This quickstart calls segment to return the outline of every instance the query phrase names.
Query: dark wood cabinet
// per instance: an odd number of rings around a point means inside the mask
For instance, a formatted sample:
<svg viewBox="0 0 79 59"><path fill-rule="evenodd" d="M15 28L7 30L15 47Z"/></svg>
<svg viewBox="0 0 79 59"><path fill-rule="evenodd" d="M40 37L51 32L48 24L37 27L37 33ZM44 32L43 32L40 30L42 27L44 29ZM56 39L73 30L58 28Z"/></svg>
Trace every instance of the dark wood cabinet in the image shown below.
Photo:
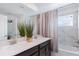
<svg viewBox="0 0 79 59"><path fill-rule="evenodd" d="M40 45L40 56L48 56L50 51L49 48L50 50L49 45L50 47L50 41L47 41L41 44Z"/></svg>
<svg viewBox="0 0 79 59"><path fill-rule="evenodd" d="M50 56L51 54L51 45L50 47L51 43L51 40L49 40L47 41L42 43L28 50L24 51L19 54L15 55L18 56Z"/></svg>

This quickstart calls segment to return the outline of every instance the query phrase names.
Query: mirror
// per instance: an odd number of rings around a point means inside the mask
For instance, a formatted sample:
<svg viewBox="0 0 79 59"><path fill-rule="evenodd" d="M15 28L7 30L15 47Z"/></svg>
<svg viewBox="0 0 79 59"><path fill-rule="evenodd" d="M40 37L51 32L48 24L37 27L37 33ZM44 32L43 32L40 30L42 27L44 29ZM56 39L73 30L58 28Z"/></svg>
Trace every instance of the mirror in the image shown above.
<svg viewBox="0 0 79 59"><path fill-rule="evenodd" d="M16 31L17 27L17 18L12 16L8 16L8 20L7 21L8 25L6 26L8 26L7 33L8 31L7 35L7 39L10 39L16 37L17 29Z"/></svg>
<svg viewBox="0 0 79 59"><path fill-rule="evenodd" d="M7 38L7 16L1 15L0 16L0 40L3 40Z"/></svg>
<svg viewBox="0 0 79 59"><path fill-rule="evenodd" d="M0 40L5 39L10 39L16 36L17 32L17 17L6 15L4 15L0 14Z"/></svg>

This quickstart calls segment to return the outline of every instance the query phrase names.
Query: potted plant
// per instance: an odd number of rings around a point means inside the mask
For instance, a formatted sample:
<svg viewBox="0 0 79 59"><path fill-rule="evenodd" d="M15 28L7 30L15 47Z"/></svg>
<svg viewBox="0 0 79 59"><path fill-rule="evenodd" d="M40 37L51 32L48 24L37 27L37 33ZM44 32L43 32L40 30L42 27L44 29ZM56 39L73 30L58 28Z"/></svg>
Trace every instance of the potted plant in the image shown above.
<svg viewBox="0 0 79 59"><path fill-rule="evenodd" d="M25 25L23 23L19 23L18 26L19 33L21 37L24 37L25 35Z"/></svg>
<svg viewBox="0 0 79 59"><path fill-rule="evenodd" d="M27 41L30 42L32 41L33 31L33 26L31 24L27 24L29 25L26 25L26 31Z"/></svg>

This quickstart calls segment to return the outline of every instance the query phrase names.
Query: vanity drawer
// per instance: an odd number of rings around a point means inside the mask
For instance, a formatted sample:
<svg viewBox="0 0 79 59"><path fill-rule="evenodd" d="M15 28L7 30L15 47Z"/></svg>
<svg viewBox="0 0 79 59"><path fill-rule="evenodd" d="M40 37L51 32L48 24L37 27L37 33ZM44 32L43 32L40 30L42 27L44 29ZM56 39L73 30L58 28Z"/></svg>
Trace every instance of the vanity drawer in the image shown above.
<svg viewBox="0 0 79 59"><path fill-rule="evenodd" d="M49 42L47 41L45 42L41 44L40 43L40 48L44 48L45 46L49 44Z"/></svg>
<svg viewBox="0 0 79 59"><path fill-rule="evenodd" d="M50 40L47 41L41 44L40 44L39 48L40 46L40 56L47 56L51 55L50 44Z"/></svg>
<svg viewBox="0 0 79 59"><path fill-rule="evenodd" d="M30 55L31 56L38 56L38 52L36 52Z"/></svg>

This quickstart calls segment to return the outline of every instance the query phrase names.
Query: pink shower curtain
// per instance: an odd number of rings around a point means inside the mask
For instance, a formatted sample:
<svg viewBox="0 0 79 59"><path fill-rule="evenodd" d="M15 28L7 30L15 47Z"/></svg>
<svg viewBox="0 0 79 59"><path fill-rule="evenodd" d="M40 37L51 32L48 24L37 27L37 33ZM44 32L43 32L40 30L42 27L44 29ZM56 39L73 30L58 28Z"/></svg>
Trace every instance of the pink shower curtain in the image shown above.
<svg viewBox="0 0 79 59"><path fill-rule="evenodd" d="M37 19L35 20L37 27L36 25L37 29L37 34L39 34L45 37L47 37L51 38L51 47L53 51L58 51L58 46L57 33L57 24L58 14L57 10L52 10L54 11L51 11L44 13L34 16L33 15L34 19Z"/></svg>
<svg viewBox="0 0 79 59"><path fill-rule="evenodd" d="M47 13L42 13L44 14L41 14L36 17L38 17L37 19L37 23L38 25L37 24L38 30L38 34L39 34L45 37L48 37L48 24Z"/></svg>

